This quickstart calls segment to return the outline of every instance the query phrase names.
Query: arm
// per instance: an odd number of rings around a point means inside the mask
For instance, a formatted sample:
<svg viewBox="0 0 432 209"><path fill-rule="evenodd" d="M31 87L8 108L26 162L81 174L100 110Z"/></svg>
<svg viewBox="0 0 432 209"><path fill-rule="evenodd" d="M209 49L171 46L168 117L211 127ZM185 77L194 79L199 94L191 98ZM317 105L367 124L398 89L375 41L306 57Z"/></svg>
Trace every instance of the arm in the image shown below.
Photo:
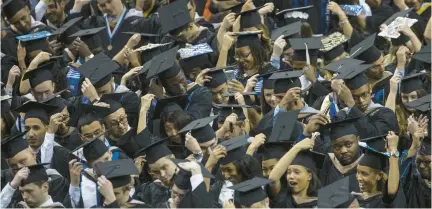
<svg viewBox="0 0 432 209"><path fill-rule="evenodd" d="M394 113L396 109L396 100L398 89L399 84L401 80L401 78L399 74L396 74L391 78L390 83L390 91L384 107L391 109Z"/></svg>
<svg viewBox="0 0 432 209"><path fill-rule="evenodd" d="M9 182L1 191L0 196L1 200L0 205L1 208L6 208L10 203L12 199L13 194L15 193L16 189L12 188L12 187Z"/></svg>
<svg viewBox="0 0 432 209"><path fill-rule="evenodd" d="M431 32L432 28L431 29L432 25L432 16L427 23L426 28L424 32L424 38L426 43L429 44L431 43L432 37L432 30Z"/></svg>
<svg viewBox="0 0 432 209"><path fill-rule="evenodd" d="M219 51L221 49L224 37L224 36L229 30L233 25L235 20L235 13L229 13L229 14L225 16L219 29L216 36L218 43L218 47Z"/></svg>
<svg viewBox="0 0 432 209"><path fill-rule="evenodd" d="M42 0L40 1L39 1L35 8L35 19L36 21L40 21L43 17L48 7L49 0Z"/></svg>
<svg viewBox="0 0 432 209"><path fill-rule="evenodd" d="M77 208L79 207L79 203L81 198L81 192L79 187L76 187L71 184L69 187L69 194L71 203L73 208Z"/></svg>
<svg viewBox="0 0 432 209"><path fill-rule="evenodd" d="M139 118L137 130L137 134L138 134L144 130L147 126L147 113L150 108L152 101L155 97L155 95L151 94L147 94L142 97L141 98L141 106L139 116Z"/></svg>
<svg viewBox="0 0 432 209"><path fill-rule="evenodd" d="M351 37L353 30L353 28L348 19L348 18L345 13L340 7L337 3L333 2L329 2L327 7L333 14L338 16L339 20L339 24L342 29L344 35L349 38L350 37Z"/></svg>
<svg viewBox="0 0 432 209"><path fill-rule="evenodd" d="M389 169L388 186L387 191L389 196L395 196L398 192L400 175L399 174L399 158L392 155L389 159ZM399 138L393 131L389 131L391 132L387 135L387 141L388 147L387 152L390 152L397 151L397 149Z"/></svg>
<svg viewBox="0 0 432 209"><path fill-rule="evenodd" d="M408 25L404 25L401 32L407 36L410 40L413 46L413 52L417 52L420 51L421 47L422 47L422 43L420 41L417 36Z"/></svg>

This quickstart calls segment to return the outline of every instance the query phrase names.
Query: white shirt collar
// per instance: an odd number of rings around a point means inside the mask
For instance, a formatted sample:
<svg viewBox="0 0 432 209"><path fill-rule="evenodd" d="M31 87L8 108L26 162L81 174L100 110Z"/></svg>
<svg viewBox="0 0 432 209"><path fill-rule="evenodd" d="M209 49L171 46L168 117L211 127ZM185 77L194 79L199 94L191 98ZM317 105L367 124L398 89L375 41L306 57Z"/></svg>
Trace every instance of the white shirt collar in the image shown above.
<svg viewBox="0 0 432 209"><path fill-rule="evenodd" d="M51 197L52 196L48 196L48 200L39 206L40 207L45 207L50 206L54 203Z"/></svg>

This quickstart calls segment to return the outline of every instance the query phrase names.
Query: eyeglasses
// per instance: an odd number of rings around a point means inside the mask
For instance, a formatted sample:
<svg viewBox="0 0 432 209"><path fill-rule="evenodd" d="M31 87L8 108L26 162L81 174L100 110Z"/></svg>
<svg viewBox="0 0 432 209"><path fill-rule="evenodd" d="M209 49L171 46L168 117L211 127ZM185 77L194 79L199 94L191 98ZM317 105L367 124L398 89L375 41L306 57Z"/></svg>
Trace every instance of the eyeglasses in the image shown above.
<svg viewBox="0 0 432 209"><path fill-rule="evenodd" d="M121 116L120 117L118 120L113 120L110 122L110 126L113 128L119 127L121 125L119 124L125 125L127 122L127 116L125 115Z"/></svg>
<svg viewBox="0 0 432 209"><path fill-rule="evenodd" d="M250 55L252 51L250 51L247 55L241 56L235 55L235 59L238 60L242 60L247 59Z"/></svg>

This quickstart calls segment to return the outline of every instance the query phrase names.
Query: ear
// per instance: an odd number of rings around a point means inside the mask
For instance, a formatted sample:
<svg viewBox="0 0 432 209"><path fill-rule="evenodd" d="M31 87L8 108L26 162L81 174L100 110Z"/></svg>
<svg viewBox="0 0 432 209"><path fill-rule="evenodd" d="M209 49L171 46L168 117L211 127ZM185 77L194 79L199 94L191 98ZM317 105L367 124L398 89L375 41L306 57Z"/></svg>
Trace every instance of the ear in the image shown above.
<svg viewBox="0 0 432 209"><path fill-rule="evenodd" d="M381 180L383 177L383 173L381 172L379 172L376 176L377 181L381 181Z"/></svg>
<svg viewBox="0 0 432 209"><path fill-rule="evenodd" d="M308 180L311 181L312 179L312 173L310 172L308 172Z"/></svg>
<svg viewBox="0 0 432 209"><path fill-rule="evenodd" d="M44 193L48 193L49 187L49 186L48 182L44 182L42 185L42 190Z"/></svg>

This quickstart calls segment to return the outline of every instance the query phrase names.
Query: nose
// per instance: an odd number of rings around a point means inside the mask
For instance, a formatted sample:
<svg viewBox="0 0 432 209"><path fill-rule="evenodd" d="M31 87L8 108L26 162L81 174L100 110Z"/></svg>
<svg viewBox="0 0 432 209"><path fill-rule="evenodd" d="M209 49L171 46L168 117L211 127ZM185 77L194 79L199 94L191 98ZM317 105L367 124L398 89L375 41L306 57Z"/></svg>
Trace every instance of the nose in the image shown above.
<svg viewBox="0 0 432 209"><path fill-rule="evenodd" d="M222 97L223 98L221 94L218 94L216 95L217 101L222 101Z"/></svg>
<svg viewBox="0 0 432 209"><path fill-rule="evenodd" d="M271 102L276 103L276 98L273 94L271 97Z"/></svg>
<svg viewBox="0 0 432 209"><path fill-rule="evenodd" d="M343 146L340 150L341 153L347 153L348 151L348 149L347 148Z"/></svg>
<svg viewBox="0 0 432 209"><path fill-rule="evenodd" d="M292 173L288 173L287 176L288 180L294 180L294 174Z"/></svg>
<svg viewBox="0 0 432 209"><path fill-rule="evenodd" d="M166 175L166 172L163 170L160 171L160 176L163 177L167 176Z"/></svg>

